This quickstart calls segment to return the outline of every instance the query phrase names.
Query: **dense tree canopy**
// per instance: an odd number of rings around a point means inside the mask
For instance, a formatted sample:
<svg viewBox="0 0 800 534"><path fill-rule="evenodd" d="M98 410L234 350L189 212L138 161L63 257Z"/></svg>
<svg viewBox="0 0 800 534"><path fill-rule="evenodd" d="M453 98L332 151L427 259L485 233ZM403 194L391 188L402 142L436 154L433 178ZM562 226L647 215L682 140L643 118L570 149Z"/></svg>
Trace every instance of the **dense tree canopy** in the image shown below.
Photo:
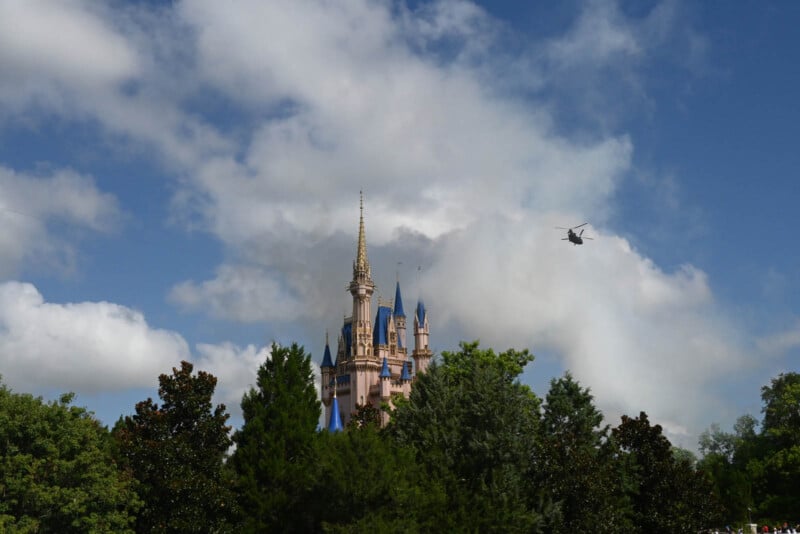
<svg viewBox="0 0 800 534"><path fill-rule="evenodd" d="M547 523L533 484L532 451L539 421L539 400L528 388L517 381L518 374L532 357L528 352L507 351L498 355L490 350L482 350L474 343L462 343L460 352L442 353L442 363L434 363L416 380L408 403L401 405L393 415L390 432L399 443L413 447L416 452L416 462L424 468L429 477L444 488L447 501L438 518L437 531L457 530L467 525L479 532L536 532Z"/></svg>
<svg viewBox="0 0 800 534"><path fill-rule="evenodd" d="M518 377L533 357L527 351L482 349L475 343L462 343L459 351L445 352L415 378L410 399L395 399L386 429L379 426L390 407L359 406L345 433L331 433L318 428L320 409L310 357L299 345L273 346L270 357L258 368L256 385L242 399L244 423L229 439L225 406L211 406L216 379L186 363L159 378L161 406L150 399L136 404L135 415L121 419L111 434L84 409L71 406L71 395L55 402L13 393L0 384L0 531L7 532L490 532L692 532L728 524L738 527L751 520L771 524L793 521L800 490L800 374L782 373L762 389L764 420L742 415L729 433L714 424L699 437L700 461L691 450L676 449L643 411L638 417L623 416L619 425L609 429L591 394L568 373L552 382L543 403ZM228 461L225 456L233 442L236 446Z"/></svg>
<svg viewBox="0 0 800 534"><path fill-rule="evenodd" d="M651 425L646 413L641 412L638 418L623 416L621 424L612 430L613 438L624 454L626 484L632 506L634 529L638 532L658 532L695 533L721 520L721 511L710 481L706 477L705 473L697 470L685 457L676 456L668 439L664 436L660 425Z"/></svg>
<svg viewBox="0 0 800 534"><path fill-rule="evenodd" d="M241 404L245 424L232 437L237 446L230 463L236 475L241 508L246 511L245 530L251 532L296 531L313 531L313 518L306 512L315 475L314 447L320 415L320 409L309 355L297 343L285 348L273 343L270 357L257 369L257 386L245 394Z"/></svg>
<svg viewBox="0 0 800 534"><path fill-rule="evenodd" d="M17 394L0 384L0 532L47 532L70 533L99 532L133 532L134 514L139 505L130 477L116 466L111 453L111 440L108 432L87 410L71 405L72 395L63 395L59 402L46 402L27 394Z"/></svg>
<svg viewBox="0 0 800 534"><path fill-rule="evenodd" d="M223 460L231 443L228 433L230 429L226 424L228 417L223 404L212 408L212 398L216 384L216 377L202 371L193 376L193 365L183 361L180 368L174 368L172 375L161 374L159 378L159 396L163 402L161 406L148 399L137 404L134 416L127 416L118 423L114 431L118 444L119 456L138 481L138 490L145 503L137 518L137 532L216 532L229 530L235 503L229 482L223 476Z"/></svg>
<svg viewBox="0 0 800 534"><path fill-rule="evenodd" d="M308 503L308 511L318 518L313 529L335 532L433 532L438 511L446 505L442 488L426 477L423 469L415 461L413 449L398 444L382 435L375 424L366 424L358 427L352 425L347 432L339 433L322 432L318 435L315 474L315 493Z"/></svg>
<svg viewBox="0 0 800 534"><path fill-rule="evenodd" d="M557 528L569 532L591 532L603 524L603 531L626 532L631 526L629 504L621 483L623 479L622 466L617 460L617 451L609 439L609 425L603 426L603 414L595 408L591 394L566 373L564 377L552 380L545 402L539 436L536 447L536 478L558 504L559 510Z"/></svg>
<svg viewBox="0 0 800 534"><path fill-rule="evenodd" d="M759 514L769 518L782 519L794 517L800 497L800 418L800 373L784 373L773 379L770 384L762 388L763 411L764 415L758 457L749 462L750 473L754 480L754 490L759 503Z"/></svg>

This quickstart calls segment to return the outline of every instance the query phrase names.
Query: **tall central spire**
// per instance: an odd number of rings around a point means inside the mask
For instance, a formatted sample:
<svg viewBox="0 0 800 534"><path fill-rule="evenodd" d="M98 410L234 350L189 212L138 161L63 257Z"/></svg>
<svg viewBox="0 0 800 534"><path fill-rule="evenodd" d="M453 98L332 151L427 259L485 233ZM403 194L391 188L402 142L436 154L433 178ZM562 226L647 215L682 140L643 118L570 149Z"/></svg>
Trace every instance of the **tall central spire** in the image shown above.
<svg viewBox="0 0 800 534"><path fill-rule="evenodd" d="M369 275L369 262L367 256L365 233L364 214L364 209L363 192L360 192L360 214L359 229L357 251L357 255L354 267L354 272L362 272Z"/></svg>

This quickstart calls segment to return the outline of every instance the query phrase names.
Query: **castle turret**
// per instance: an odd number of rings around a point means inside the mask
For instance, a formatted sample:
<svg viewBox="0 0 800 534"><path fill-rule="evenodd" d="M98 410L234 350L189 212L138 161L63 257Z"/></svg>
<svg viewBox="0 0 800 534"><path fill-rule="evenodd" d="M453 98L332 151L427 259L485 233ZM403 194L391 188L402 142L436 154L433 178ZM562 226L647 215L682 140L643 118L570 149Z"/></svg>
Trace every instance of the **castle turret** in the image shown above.
<svg viewBox="0 0 800 534"><path fill-rule="evenodd" d="M394 304L394 318L397 335L397 343L399 351L405 354L407 346L406 341L406 317L403 308L402 296L401 295L399 279L396 284L396 290Z"/></svg>
<svg viewBox="0 0 800 534"><path fill-rule="evenodd" d="M389 367L388 360L385 356L383 359L382 367L380 375L380 393L381 399L385 401L389 399L390 393L390 389L391 373Z"/></svg>
<svg viewBox="0 0 800 534"><path fill-rule="evenodd" d="M412 354L415 364L416 372L420 373L426 370L432 356L432 353L429 347L429 329L427 313L423 301L419 300L416 308L414 322L414 332L415 346Z"/></svg>
<svg viewBox="0 0 800 534"><path fill-rule="evenodd" d="M328 334L326 331L326 339L323 360L320 366L321 376L321 397L323 404L328 405L330 401L326 393L329 387L329 385L334 375L334 367L329 346Z"/></svg>

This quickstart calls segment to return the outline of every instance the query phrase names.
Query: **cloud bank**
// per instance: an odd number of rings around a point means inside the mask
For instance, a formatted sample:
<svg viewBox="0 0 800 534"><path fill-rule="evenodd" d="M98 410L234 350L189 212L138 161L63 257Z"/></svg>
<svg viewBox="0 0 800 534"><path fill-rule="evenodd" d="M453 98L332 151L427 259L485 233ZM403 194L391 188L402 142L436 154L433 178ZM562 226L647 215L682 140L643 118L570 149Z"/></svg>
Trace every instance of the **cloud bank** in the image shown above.
<svg viewBox="0 0 800 534"><path fill-rule="evenodd" d="M210 280L177 280L168 298L182 308L237 322L306 323L310 329L337 328L341 291L354 250L358 191L366 190L368 239L372 263L390 269L399 260L426 266L418 286L431 306L434 335L443 349L455 348L457 331L499 347L542 347L554 351L577 378L592 388L600 407L612 413L647 411L677 434L697 430L715 405L707 390L723 368L732 373L749 365L739 327L717 304L705 273L690 265L666 273L608 227L621 183L630 176L636 139L613 128L622 101L647 108L646 88L638 72L665 44L688 39L677 12L660 6L644 18L629 18L611 2L588 2L563 33L507 51L503 46L514 32L470 1L442 0L413 9L401 3L365 1L177 2L170 7L103 10L88 2L54 3L42 1L4 7L27 32L0 31L0 70L17 73L23 84L0 83L0 105L8 117L35 111L69 120L93 120L118 143L154 151L174 185L173 220L188 229L205 231L224 245L227 258ZM150 328L140 314L111 303L48 305L31 285L4 285L7 348L20 350L31 337L54 340L29 351L30 365L14 360L14 375L33 381L33 363L47 363L66 351L66 363L88 346L88 364L101 375L117 364L130 385L163 372L162 361L189 352L179 335ZM198 345L199 357L237 393L262 349ZM581 248L564 243L552 228L588 222L595 241ZM65 213L90 228L101 215L77 204ZM84 183L96 207L114 203ZM90 389L93 374L73 371L75 383ZM60 362L47 380L73 376ZM57 43L43 40L54 24L62 29ZM13 322L13 311L27 314L26 328ZM19 262L35 247L9 254ZM129 357L105 361L117 349ZM215 106L226 111L225 122L213 113ZM13 183L14 170L0 174Z"/></svg>

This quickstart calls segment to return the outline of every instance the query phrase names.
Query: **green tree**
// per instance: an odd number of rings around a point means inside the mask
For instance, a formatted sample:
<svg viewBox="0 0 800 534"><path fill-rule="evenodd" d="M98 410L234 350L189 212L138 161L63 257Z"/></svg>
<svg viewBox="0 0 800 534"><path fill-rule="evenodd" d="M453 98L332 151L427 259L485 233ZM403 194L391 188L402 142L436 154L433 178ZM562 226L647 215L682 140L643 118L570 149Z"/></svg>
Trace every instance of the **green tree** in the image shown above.
<svg viewBox="0 0 800 534"><path fill-rule="evenodd" d="M734 426L734 433L723 432L718 424L713 424L699 436L699 448L702 458L698 463L699 469L707 473L713 485L715 493L718 497L723 510L725 524L732 524L750 522L751 512L754 506L751 480L747 472L747 466L753 456L756 437L755 430L756 420L750 415L739 417Z"/></svg>
<svg viewBox="0 0 800 534"><path fill-rule="evenodd" d="M366 425L372 425L376 427L380 427L382 411L369 403L362 405L356 404L356 411L351 414L351 418L347 425L348 429L356 428L360 428Z"/></svg>
<svg viewBox="0 0 800 534"><path fill-rule="evenodd" d="M544 524L540 502L531 484L532 454L539 417L539 401L529 388L520 384L517 378L523 367L533 357L526 351L508 351L498 355L490 350L482 350L474 343L461 343L461 351L442 353L442 363L433 363L424 374L418 375L408 402L396 408L388 431L400 444L414 447L416 462L424 468L427 476L446 491L446 505L437 512L435 531L471 530L477 532L537 532Z"/></svg>
<svg viewBox="0 0 800 534"><path fill-rule="evenodd" d="M309 501L308 512L314 511L318 521L314 526L313 531L346 532L399 532L436 531L430 520L445 504L444 494L441 488L427 480L421 467L416 464L413 449L399 445L383 436L377 425L367 424L360 426L349 426L347 432L334 433L320 432L317 436L317 458L315 472L315 494Z"/></svg>
<svg viewBox="0 0 800 534"><path fill-rule="evenodd" d="M800 498L800 486L796 483L800 478L800 373L784 373L773 379L770 384L762 388L763 414L761 439L756 448L755 457L748 463L748 471L753 479L754 491L758 505L757 511L765 518L784 519L793 517Z"/></svg>
<svg viewBox="0 0 800 534"><path fill-rule="evenodd" d="M634 529L638 532L694 533L721 520L721 510L710 482L704 472L698 471L689 459L675 455L669 440L664 436L660 425L651 426L646 414L642 411L637 419L623 416L621 424L612 430L612 436L625 455L627 487L633 510Z"/></svg>
<svg viewBox="0 0 800 534"><path fill-rule="evenodd" d="M258 369L257 386L245 394L242 401L244 424L233 436L236 448L229 462L236 474L241 507L244 512L245 530L249 532L292 532L313 530L313 517L305 513L315 473L314 441L320 416L320 404L317 398L310 358L297 343L285 348L273 343L270 357Z"/></svg>
<svg viewBox="0 0 800 534"><path fill-rule="evenodd" d="M562 378L552 380L545 402L536 451L536 476L541 486L548 489L559 504L560 518L555 528L568 532L591 532L599 529L610 532L624 532L630 529L629 505L622 486L621 466L617 460L617 452L609 440L609 425L602 426L603 414L595 408L590 391L581 387L567 372Z"/></svg>
<svg viewBox="0 0 800 534"><path fill-rule="evenodd" d="M133 415L120 420L114 430L120 458L138 480L138 490L145 503L137 520L137 532L219 532L231 529L230 520L235 504L230 482L224 475L224 459L231 444L224 405L212 406L212 398L217 380L211 374L201 371L193 375L193 364L183 361L180 368L173 368L172 375L163 374L159 376L159 396L163 401L161 406L148 399L137 404Z"/></svg>
<svg viewBox="0 0 800 534"><path fill-rule="evenodd" d="M85 409L72 406L73 394L63 395L59 402L46 403L30 395L13 393L5 385L0 385L0 532L48 532L71 533L96 532L132 532L134 514L140 503L133 489L131 478L118 468L111 454L111 441L108 431Z"/></svg>

